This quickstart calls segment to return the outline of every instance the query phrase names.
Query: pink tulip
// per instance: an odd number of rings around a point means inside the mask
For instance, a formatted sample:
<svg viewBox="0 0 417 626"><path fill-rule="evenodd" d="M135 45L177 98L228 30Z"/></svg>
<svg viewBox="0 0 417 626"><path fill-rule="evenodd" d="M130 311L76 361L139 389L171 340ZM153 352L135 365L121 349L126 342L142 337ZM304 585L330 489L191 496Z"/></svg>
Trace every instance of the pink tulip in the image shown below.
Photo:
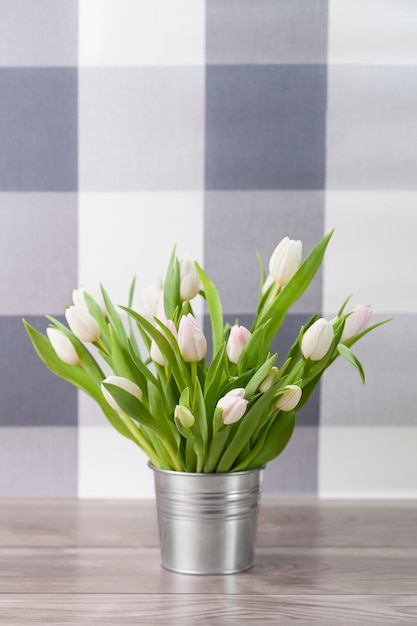
<svg viewBox="0 0 417 626"><path fill-rule="evenodd" d="M188 362L196 362L205 357L207 350L207 343L204 335L196 319L190 314L189 314L181 318L178 331L178 343L181 354L184 360Z"/></svg>
<svg viewBox="0 0 417 626"><path fill-rule="evenodd" d="M342 343L364 330L368 323L372 315L372 308L359 304L346 313L351 313L346 318L341 340Z"/></svg>
<svg viewBox="0 0 417 626"><path fill-rule="evenodd" d="M243 326L234 325L231 329L226 348L228 359L233 363L237 363L239 359L241 353L244 347L251 336L251 332Z"/></svg>
<svg viewBox="0 0 417 626"><path fill-rule="evenodd" d="M242 388L237 388L228 392L218 401L216 406L222 409L222 420L225 425L229 425L239 421L243 417L249 401L244 398L245 390Z"/></svg>

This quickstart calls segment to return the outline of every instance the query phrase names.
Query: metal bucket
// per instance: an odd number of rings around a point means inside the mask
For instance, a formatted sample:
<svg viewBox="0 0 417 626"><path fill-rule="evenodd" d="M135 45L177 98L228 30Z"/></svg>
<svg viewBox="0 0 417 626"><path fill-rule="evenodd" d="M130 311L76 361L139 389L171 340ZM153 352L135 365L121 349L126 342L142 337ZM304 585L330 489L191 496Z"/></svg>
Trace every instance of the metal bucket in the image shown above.
<svg viewBox="0 0 417 626"><path fill-rule="evenodd" d="M189 473L161 470L153 468L154 474L162 566L171 571L190 574L231 574L249 569L254 563L257 522L262 486L263 468L242 472L221 474Z"/></svg>

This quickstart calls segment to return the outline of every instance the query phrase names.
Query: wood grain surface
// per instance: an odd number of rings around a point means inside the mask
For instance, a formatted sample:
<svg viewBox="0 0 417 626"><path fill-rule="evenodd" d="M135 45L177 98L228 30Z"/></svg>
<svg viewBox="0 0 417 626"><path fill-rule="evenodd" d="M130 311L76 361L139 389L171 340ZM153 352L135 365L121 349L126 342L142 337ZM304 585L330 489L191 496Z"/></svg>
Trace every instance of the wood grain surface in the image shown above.
<svg viewBox="0 0 417 626"><path fill-rule="evenodd" d="M263 500L260 517L255 567L244 573L226 576L188 576L165 571L160 565L155 503L151 501L59 500L0 500L0 626L56 625L193 624L221 625L254 624L417 624L417 501L331 501L291 499Z"/></svg>

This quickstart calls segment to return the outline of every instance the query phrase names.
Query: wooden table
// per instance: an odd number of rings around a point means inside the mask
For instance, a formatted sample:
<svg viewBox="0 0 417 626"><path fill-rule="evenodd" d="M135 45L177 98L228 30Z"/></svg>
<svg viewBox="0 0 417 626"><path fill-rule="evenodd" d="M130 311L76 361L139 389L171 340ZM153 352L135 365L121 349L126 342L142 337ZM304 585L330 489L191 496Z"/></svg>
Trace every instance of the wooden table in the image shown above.
<svg viewBox="0 0 417 626"><path fill-rule="evenodd" d="M160 568L155 505L154 501L13 500L0 500L0 626L59 625L182 625L301 624L355 624L367 626L373 624L417 624L417 501L376 501L262 500L256 564L249 572L226 576L193 576L171 573Z"/></svg>

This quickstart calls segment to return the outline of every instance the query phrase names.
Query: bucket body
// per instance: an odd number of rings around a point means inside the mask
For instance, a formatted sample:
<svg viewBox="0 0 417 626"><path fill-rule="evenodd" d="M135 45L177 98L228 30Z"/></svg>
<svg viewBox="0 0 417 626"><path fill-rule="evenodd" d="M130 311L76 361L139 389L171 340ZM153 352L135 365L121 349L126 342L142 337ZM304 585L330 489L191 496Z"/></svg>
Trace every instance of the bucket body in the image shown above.
<svg viewBox="0 0 417 626"><path fill-rule="evenodd" d="M231 574L249 569L254 562L258 514L262 487L263 468L242 472L221 474L185 473L152 468L154 472L155 490L157 508L162 566L171 571L192 574Z"/></svg>

